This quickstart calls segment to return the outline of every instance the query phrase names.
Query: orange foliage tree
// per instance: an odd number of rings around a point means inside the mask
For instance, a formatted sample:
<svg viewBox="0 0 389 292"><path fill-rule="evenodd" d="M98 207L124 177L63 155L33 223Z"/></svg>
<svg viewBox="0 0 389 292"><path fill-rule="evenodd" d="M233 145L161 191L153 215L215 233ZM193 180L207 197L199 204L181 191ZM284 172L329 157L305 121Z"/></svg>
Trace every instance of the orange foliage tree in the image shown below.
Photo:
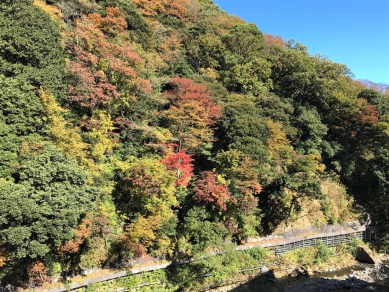
<svg viewBox="0 0 389 292"><path fill-rule="evenodd" d="M375 105L369 104L367 103L366 99L361 98L362 105L361 106L361 116L360 118L363 123L368 124L374 124L378 123L379 117L379 113Z"/></svg>
<svg viewBox="0 0 389 292"><path fill-rule="evenodd" d="M179 141L178 149L187 148L190 152L203 151L211 147L211 144L214 140L212 127L221 115L221 107L215 104L210 97L210 93L205 85L194 83L191 79L175 77L170 83L171 89L164 92L170 101L170 107L162 113L163 117L167 119L169 128L173 134Z"/></svg>
<svg viewBox="0 0 389 292"><path fill-rule="evenodd" d="M274 35L268 34L263 34L266 47L269 48L273 46L277 46L281 48L286 48L287 44L287 43L282 37Z"/></svg>
<svg viewBox="0 0 389 292"><path fill-rule="evenodd" d="M50 281L51 277L48 274L49 270L43 263L38 261L30 265L27 269L27 273L29 277L29 287L37 287L42 286L43 283Z"/></svg>
<svg viewBox="0 0 389 292"><path fill-rule="evenodd" d="M185 19L193 20L196 18L199 8L195 1L189 0L132 0L139 8L142 14L146 16L154 16L158 14L165 14L173 16L178 18L182 20Z"/></svg>
<svg viewBox="0 0 389 292"><path fill-rule="evenodd" d="M2 249L1 244L0 246L0 268L4 266L6 263L8 259L6 254Z"/></svg>
<svg viewBox="0 0 389 292"><path fill-rule="evenodd" d="M78 226L75 233L75 238L71 239L65 244L61 246L57 249L58 254L63 258L66 258L68 255L73 254L79 251L80 247L84 242L86 238L88 238L91 234L90 220L88 219L84 219L83 223Z"/></svg>

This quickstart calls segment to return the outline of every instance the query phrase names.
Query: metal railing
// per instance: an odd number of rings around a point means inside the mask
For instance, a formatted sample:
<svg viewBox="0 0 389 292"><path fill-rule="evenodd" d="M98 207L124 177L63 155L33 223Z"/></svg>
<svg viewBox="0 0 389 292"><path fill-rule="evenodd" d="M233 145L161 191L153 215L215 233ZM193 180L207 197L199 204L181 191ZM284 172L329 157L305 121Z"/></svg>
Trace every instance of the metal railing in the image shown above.
<svg viewBox="0 0 389 292"><path fill-rule="evenodd" d="M330 247L336 246L342 244L346 244L351 242L356 239L359 239L366 242L371 242L375 240L375 227L370 227L364 231L360 231L344 234L317 237L313 238L309 238L288 243L283 244L279 244L269 247L276 255L285 253L296 249L317 246L321 241L325 246Z"/></svg>

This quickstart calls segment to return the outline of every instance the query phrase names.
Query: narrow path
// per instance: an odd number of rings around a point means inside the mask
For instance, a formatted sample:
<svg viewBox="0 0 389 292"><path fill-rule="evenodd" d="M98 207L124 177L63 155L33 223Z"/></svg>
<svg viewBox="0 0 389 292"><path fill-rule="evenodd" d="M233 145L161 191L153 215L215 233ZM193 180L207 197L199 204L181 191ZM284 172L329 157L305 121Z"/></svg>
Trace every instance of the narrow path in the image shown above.
<svg viewBox="0 0 389 292"><path fill-rule="evenodd" d="M317 245L317 241L321 241L328 246L333 246L337 244L350 242L354 238L358 238L368 242L375 238L374 228L372 228L357 221L343 223L335 226L329 225L324 225L320 227L313 226L269 236L265 237L250 238L247 243L237 246L235 250L244 250L261 247L267 247L272 249L277 254L284 253L294 249ZM166 268L172 265L172 262L159 263L155 263L152 259L147 261L134 261L134 267L125 271L115 272L87 279L54 289L40 291L45 292L63 292L84 287L90 284L106 281L139 273L153 271Z"/></svg>

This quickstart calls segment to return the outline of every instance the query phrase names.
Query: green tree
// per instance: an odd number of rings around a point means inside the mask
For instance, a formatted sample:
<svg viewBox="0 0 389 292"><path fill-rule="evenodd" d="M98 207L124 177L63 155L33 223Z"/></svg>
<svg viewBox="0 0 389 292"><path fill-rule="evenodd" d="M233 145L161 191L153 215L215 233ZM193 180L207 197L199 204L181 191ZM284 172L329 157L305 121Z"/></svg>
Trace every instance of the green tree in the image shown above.
<svg viewBox="0 0 389 292"><path fill-rule="evenodd" d="M387 114L389 111L389 98L381 94L377 91L372 89L364 89L358 94L358 98L362 98L367 100L368 103L376 106L381 116Z"/></svg>
<svg viewBox="0 0 389 292"><path fill-rule="evenodd" d="M296 136L294 138L294 142L297 152L304 154L313 153L321 155L321 150L324 139L327 133L328 129L326 125L322 123L320 116L315 108L303 107L298 107L295 114L297 116L293 119L293 123L297 130Z"/></svg>
<svg viewBox="0 0 389 292"><path fill-rule="evenodd" d="M223 41L231 53L242 58L242 62L258 55L265 48L265 44L262 32L257 28L255 24L251 23L245 23L243 24L237 24L232 27L227 34L223 36Z"/></svg>
<svg viewBox="0 0 389 292"><path fill-rule="evenodd" d="M80 169L75 161L66 159L58 150L49 143L38 142L24 143L19 153L19 165L12 174L13 179L0 179L0 241L4 249L11 259L12 267L16 269L21 269L35 259L42 259L50 253L55 253L56 249L72 237L79 222L85 214L93 208L93 203L98 195L97 189L88 185L86 174Z"/></svg>
<svg viewBox="0 0 389 292"><path fill-rule="evenodd" d="M218 144L218 148L222 149L233 148L251 156L255 161L266 161L267 150L265 145L268 137L268 133L266 125L266 119L261 116L261 111L256 107L254 98L249 96L248 97L240 95L230 95L228 101L224 104L222 120L219 127L218 134L219 139Z"/></svg>
<svg viewBox="0 0 389 292"><path fill-rule="evenodd" d="M4 118L4 122L8 125L13 133L22 136L37 133L43 134L48 130L42 118L44 117L44 109L38 97L34 91L34 87L25 81L23 77L19 75L16 77L7 78L0 74L0 102L2 106L0 110Z"/></svg>
<svg viewBox="0 0 389 292"><path fill-rule="evenodd" d="M34 87L29 84L20 76L6 78L4 75L0 75L0 102L1 106L0 113L0 149L1 153L0 157L0 169L1 177L7 177L11 174L18 159L18 152L22 141L27 141L30 136L35 136L40 135L44 135L48 129L43 120L45 115L43 107L38 97L34 92Z"/></svg>
<svg viewBox="0 0 389 292"><path fill-rule="evenodd" d="M18 157L17 152L19 148L20 139L12 132L11 127L4 122L4 118L0 115L0 177L3 178L9 177L13 170L12 166L16 164Z"/></svg>
<svg viewBox="0 0 389 292"><path fill-rule="evenodd" d="M268 61L263 58L258 57L254 58L249 61L242 64L234 64L238 59L226 57L226 62L228 69L222 72L221 77L226 88L232 91L248 94L252 94L256 96L260 94L268 91L272 86L272 82L270 79L271 69L271 65Z"/></svg>
<svg viewBox="0 0 389 292"><path fill-rule="evenodd" d="M188 62L199 72L201 68L212 68L219 69L222 61L225 48L224 44L219 36L211 32L205 32L198 35L198 31L194 32L192 27L192 31L190 31L184 40ZM207 27L203 30L207 31Z"/></svg>
<svg viewBox="0 0 389 292"><path fill-rule="evenodd" d="M63 53L63 48L60 39L60 33L59 26L51 19L49 15L28 1L8 1L12 3L0 10L0 27L2 27L0 34L0 73L8 77L13 77L17 75L24 79L36 88L43 87L49 90L57 97L61 97L61 92L64 88L63 80L64 76L65 61Z"/></svg>
<svg viewBox="0 0 389 292"><path fill-rule="evenodd" d="M269 118L276 122L282 123L284 129L288 129L289 135L294 136L295 129L291 128L291 118L294 111L294 107L289 103L279 97L275 94L271 92L267 92L258 96L255 101L256 105L261 111L261 115Z"/></svg>

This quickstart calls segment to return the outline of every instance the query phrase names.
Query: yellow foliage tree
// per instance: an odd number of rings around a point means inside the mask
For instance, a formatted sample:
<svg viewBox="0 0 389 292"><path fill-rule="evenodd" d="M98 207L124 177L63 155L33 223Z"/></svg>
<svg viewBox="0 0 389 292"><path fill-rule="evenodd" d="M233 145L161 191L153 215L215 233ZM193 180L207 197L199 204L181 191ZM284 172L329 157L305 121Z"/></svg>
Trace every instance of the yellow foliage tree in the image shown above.
<svg viewBox="0 0 389 292"><path fill-rule="evenodd" d="M150 247L155 241L157 236L156 234L160 228L162 224L162 219L160 215L156 215L152 216L146 217L141 216L134 222L129 226L127 230L131 241L138 244L141 244L146 247Z"/></svg>
<svg viewBox="0 0 389 292"><path fill-rule="evenodd" d="M270 137L268 140L268 145L270 152L270 156L275 159L281 162L289 164L291 161L291 157L294 151L292 146L290 145L290 141L286 138L287 133L282 130L282 124L278 122L275 122L271 120L268 120L267 125L268 129L270 133Z"/></svg>
<svg viewBox="0 0 389 292"><path fill-rule="evenodd" d="M56 6L45 3L45 1L41 0L34 0L33 4L35 5L50 15L52 18L53 19L62 23L63 25L63 15L60 9Z"/></svg>
<svg viewBox="0 0 389 292"><path fill-rule="evenodd" d="M106 155L113 154L113 149L118 146L118 142L116 138L117 135L113 133L114 128L113 123L110 115L102 112L103 111L95 110L92 119L91 117L90 123L95 125L90 132L85 134L90 138L92 142L91 149L91 154L94 159L98 162L104 162Z"/></svg>
<svg viewBox="0 0 389 292"><path fill-rule="evenodd" d="M95 172L98 168L90 157L88 157L88 151L89 145L82 140L80 130L76 128L63 118L67 114L67 110L61 107L56 101L53 95L49 92L41 88L40 93L41 99L46 112L46 117L44 118L50 126L50 131L51 137L55 145L63 152L66 157L76 158L78 162L82 167L91 172Z"/></svg>
<svg viewBox="0 0 389 292"><path fill-rule="evenodd" d="M168 171L163 163L159 160L150 157L146 157L139 159L133 157L125 162L116 161L117 168L123 173L123 178L114 192L114 196L121 212L129 219L129 224L127 230L127 238L135 254L141 255L134 249L140 249L152 251L158 254L169 253L170 240L169 234L165 234L161 229L165 225L175 221L175 215L172 208L179 204L175 196L176 189L174 185L176 180L172 171Z"/></svg>

